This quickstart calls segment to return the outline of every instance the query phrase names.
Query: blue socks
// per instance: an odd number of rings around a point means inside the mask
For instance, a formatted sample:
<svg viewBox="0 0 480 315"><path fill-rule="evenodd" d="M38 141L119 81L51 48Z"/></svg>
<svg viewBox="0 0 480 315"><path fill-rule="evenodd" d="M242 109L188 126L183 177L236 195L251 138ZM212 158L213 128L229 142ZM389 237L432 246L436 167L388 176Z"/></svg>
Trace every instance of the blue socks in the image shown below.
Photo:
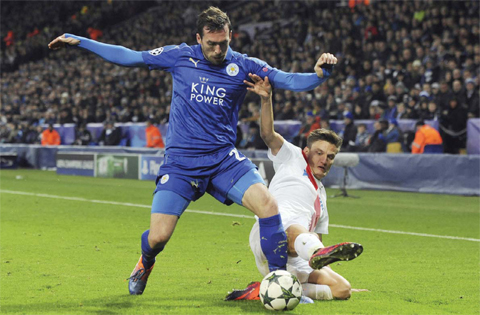
<svg viewBox="0 0 480 315"><path fill-rule="evenodd" d="M146 270L147 270L153 266L155 262L155 257L164 249L164 245L160 248L152 249L149 244L148 241L149 230L147 230L142 234L141 238L142 258L142 262Z"/></svg>
<svg viewBox="0 0 480 315"><path fill-rule="evenodd" d="M266 218L259 218L260 236L261 248L268 261L270 271L281 269L286 270L287 257L287 237L283 227L280 214L279 214Z"/></svg>

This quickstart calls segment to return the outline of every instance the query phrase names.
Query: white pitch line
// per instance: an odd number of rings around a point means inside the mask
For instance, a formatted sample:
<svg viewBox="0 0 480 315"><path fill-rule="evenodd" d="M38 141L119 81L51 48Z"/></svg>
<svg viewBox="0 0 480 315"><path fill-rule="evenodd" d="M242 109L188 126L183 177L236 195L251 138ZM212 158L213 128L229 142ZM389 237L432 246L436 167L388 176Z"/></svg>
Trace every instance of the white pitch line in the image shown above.
<svg viewBox="0 0 480 315"><path fill-rule="evenodd" d="M330 224L329 226L339 228L367 231L380 232L394 234L399 234L417 236L429 237L438 238L448 239L469 241L480 242L480 239L453 236L439 235L428 234L422 233L408 232L391 230L387 230L370 228L356 227L341 225L334 224Z"/></svg>
<svg viewBox="0 0 480 315"><path fill-rule="evenodd" d="M0 189L0 193L31 196L50 198L57 199L76 201L115 205L146 208L150 208L150 205L146 205L111 201L89 199L78 197L71 197L37 193L31 193L27 192L6 190ZM357 227L333 224L329 224L330 227L366 231L386 233L428 237L446 239L480 242L480 239L460 237L455 236L439 235L420 233L400 231L369 228ZM186 210L186 212L192 213L212 215L233 217L240 218L254 219L254 216L237 214L224 213L196 210Z"/></svg>

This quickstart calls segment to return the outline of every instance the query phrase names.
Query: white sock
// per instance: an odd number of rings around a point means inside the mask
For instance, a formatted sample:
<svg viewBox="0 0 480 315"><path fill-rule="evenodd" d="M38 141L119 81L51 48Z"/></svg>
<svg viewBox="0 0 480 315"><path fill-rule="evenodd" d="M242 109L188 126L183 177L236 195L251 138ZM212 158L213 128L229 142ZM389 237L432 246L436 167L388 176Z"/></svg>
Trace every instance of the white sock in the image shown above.
<svg viewBox="0 0 480 315"><path fill-rule="evenodd" d="M332 300L333 296L330 287L327 285L322 285L307 283L303 283L302 285L303 291L303 295L305 295L315 300Z"/></svg>
<svg viewBox="0 0 480 315"><path fill-rule="evenodd" d="M314 235L310 233L303 233L298 235L294 243L294 247L296 252L299 256L305 260L309 261L313 253L318 249L324 247L321 241Z"/></svg>

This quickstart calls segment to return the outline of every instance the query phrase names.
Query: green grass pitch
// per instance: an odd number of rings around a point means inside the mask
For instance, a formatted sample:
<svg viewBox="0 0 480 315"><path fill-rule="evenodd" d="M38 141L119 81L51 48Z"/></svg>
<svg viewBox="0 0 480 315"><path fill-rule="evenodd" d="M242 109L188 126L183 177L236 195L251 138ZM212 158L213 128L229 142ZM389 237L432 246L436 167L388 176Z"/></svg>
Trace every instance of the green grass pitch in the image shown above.
<svg viewBox="0 0 480 315"><path fill-rule="evenodd" d="M144 181L61 176L52 172L29 170L1 170L0 175L0 314L269 314L258 301L223 302L223 298L231 288L243 288L251 281L260 279L248 243L249 232L254 221L250 212L238 206L227 207L207 196L189 205L190 212L183 215L169 244L159 257L143 296L129 296L126 281L140 254L140 235L148 227L153 183ZM354 293L349 301L319 301L309 305L299 305L291 314L480 314L480 203L478 197L402 193L378 191L349 191L362 198L329 198L330 234L323 237L326 246L343 241L355 241L364 245L364 252L357 260L333 264L332 268L349 280L353 287L370 291ZM221 216L196 212L192 210L224 214L229 213L248 217ZM338 191L329 189L329 196Z"/></svg>

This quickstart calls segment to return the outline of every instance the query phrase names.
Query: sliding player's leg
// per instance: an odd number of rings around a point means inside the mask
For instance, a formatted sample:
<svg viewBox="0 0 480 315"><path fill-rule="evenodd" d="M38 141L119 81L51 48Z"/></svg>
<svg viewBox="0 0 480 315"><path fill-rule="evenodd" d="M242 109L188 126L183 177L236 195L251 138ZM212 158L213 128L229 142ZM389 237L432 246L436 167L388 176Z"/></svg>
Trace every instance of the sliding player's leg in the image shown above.
<svg viewBox="0 0 480 315"><path fill-rule="evenodd" d="M304 294L315 300L348 299L351 295L351 285L347 280L327 266L319 270L314 270L310 275L308 279L308 283L303 283L302 285Z"/></svg>
<svg viewBox="0 0 480 315"><path fill-rule="evenodd" d="M318 234L309 231L303 226L299 224L293 224L288 226L287 230L288 244L288 254L293 257L298 256L308 261L313 269L319 269L332 263L338 261L346 261L354 259L360 255L363 251L362 245L350 242L346 242L326 247L321 242Z"/></svg>
<svg viewBox="0 0 480 315"><path fill-rule="evenodd" d="M362 252L363 248L359 244L353 243L343 243L327 247L323 246L318 234L310 232L303 226L298 224L293 224L288 226L287 231L289 260L287 270L296 275L302 283L303 291L304 295L316 300L347 299L351 296L351 287L348 281L329 267L324 265L318 270L313 270L309 262L315 257L316 253L323 252L322 263L331 263L335 261L352 259L358 256Z"/></svg>
<svg viewBox="0 0 480 315"><path fill-rule="evenodd" d="M349 242L345 242L334 245L318 249L318 250L314 252L309 261L310 266L314 269L320 269L328 265L337 261L347 261L352 260L358 257L363 251L363 247L361 244Z"/></svg>
<svg viewBox="0 0 480 315"><path fill-rule="evenodd" d="M299 224L290 224L286 230L288 243L288 252L289 256L294 257L299 256L305 260L309 260L313 253L320 249L324 247L317 233L310 232L303 226Z"/></svg>

